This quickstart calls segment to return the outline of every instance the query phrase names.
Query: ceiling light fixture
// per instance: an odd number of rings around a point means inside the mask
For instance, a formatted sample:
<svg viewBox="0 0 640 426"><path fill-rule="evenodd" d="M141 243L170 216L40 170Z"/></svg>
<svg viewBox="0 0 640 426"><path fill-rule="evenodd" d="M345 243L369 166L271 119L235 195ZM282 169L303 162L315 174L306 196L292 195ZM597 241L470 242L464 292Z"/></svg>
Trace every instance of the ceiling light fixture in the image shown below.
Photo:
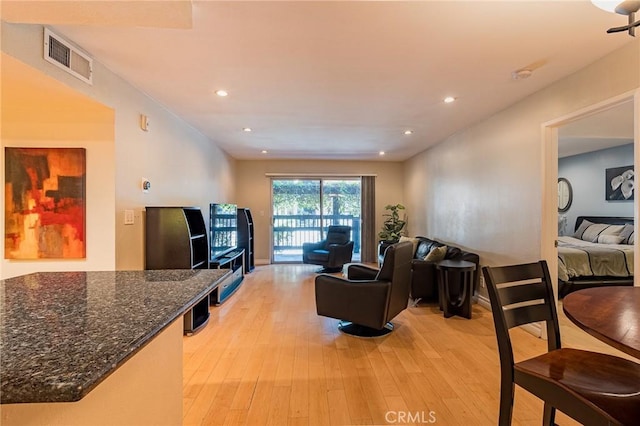
<svg viewBox="0 0 640 426"><path fill-rule="evenodd" d="M591 0L595 6L603 10L610 12L628 16L628 25L619 27L614 27L607 30L607 33L623 32L624 31L628 32L630 36L635 36L635 28L640 26L640 20L636 21L635 18L635 14L640 8L640 1L599 0Z"/></svg>
<svg viewBox="0 0 640 426"><path fill-rule="evenodd" d="M247 132L252 132L252 129L248 127L246 127L242 129L244 130L242 131Z"/></svg>
<svg viewBox="0 0 640 426"><path fill-rule="evenodd" d="M385 152L384 151L380 151L379 154L379 156L384 156L385 154Z"/></svg>
<svg viewBox="0 0 640 426"><path fill-rule="evenodd" d="M406 130L402 133L404 133L404 135L409 135L413 134L413 131L411 130Z"/></svg>
<svg viewBox="0 0 640 426"><path fill-rule="evenodd" d="M262 150L261 152L262 154L266 154L269 152L266 150Z"/></svg>
<svg viewBox="0 0 640 426"><path fill-rule="evenodd" d="M225 90L220 89L222 90L217 90L215 93L217 96L224 97L228 96L228 92Z"/></svg>
<svg viewBox="0 0 640 426"><path fill-rule="evenodd" d="M443 99L445 100L442 100L446 103L451 103L455 101L456 99L455 97L449 96Z"/></svg>

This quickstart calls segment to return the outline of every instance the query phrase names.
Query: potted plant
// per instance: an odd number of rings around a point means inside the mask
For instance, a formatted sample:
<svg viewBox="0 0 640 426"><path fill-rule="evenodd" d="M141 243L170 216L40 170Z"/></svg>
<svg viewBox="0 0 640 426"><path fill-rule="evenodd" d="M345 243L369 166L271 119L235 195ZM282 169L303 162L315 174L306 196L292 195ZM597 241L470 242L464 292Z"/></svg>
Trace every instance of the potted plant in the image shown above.
<svg viewBox="0 0 640 426"><path fill-rule="evenodd" d="M381 241L392 243L398 242L403 233L402 232L406 224L405 218L400 218L399 210L403 210L406 208L401 204L394 205L388 205L384 208L390 212L383 215L388 218L384 221L382 231L378 235Z"/></svg>

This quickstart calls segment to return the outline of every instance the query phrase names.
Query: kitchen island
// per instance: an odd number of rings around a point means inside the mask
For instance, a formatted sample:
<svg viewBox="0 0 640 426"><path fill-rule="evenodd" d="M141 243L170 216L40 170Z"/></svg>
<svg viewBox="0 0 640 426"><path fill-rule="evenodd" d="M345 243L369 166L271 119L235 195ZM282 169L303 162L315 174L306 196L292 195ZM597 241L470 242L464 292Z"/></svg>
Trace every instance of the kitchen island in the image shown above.
<svg viewBox="0 0 640 426"><path fill-rule="evenodd" d="M25 424L104 425L127 424L182 424L182 316L215 289L218 284L229 272L225 270L163 270L153 271L67 272L37 273L0 281L0 360L0 417L2 425Z"/></svg>

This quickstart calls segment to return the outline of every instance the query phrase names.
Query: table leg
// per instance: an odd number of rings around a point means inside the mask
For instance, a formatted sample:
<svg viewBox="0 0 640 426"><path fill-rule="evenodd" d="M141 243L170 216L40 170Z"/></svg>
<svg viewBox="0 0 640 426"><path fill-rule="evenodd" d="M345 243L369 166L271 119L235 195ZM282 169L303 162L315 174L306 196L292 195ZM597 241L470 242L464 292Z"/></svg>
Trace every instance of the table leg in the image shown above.
<svg viewBox="0 0 640 426"><path fill-rule="evenodd" d="M471 297L472 271L464 271L458 272L460 275L460 286L459 293L455 300L451 299L450 278L450 274L456 272L449 270L448 271L438 270L439 298L440 308L443 312L445 319L455 315L462 316L471 320Z"/></svg>

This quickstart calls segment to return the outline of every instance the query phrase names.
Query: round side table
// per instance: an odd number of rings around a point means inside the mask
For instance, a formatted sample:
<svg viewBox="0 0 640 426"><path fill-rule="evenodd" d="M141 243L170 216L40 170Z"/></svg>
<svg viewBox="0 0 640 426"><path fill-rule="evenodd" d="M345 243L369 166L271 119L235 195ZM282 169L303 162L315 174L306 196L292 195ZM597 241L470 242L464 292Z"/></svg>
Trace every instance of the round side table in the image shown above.
<svg viewBox="0 0 640 426"><path fill-rule="evenodd" d="M440 307L446 319L454 315L458 315L466 318L471 319L471 300L473 289L473 273L476 269L475 263L462 260L442 260L436 264L438 276L439 295ZM454 281L459 282L459 288L456 296L452 301L452 290L451 286ZM453 279L455 274L459 275L457 280Z"/></svg>

